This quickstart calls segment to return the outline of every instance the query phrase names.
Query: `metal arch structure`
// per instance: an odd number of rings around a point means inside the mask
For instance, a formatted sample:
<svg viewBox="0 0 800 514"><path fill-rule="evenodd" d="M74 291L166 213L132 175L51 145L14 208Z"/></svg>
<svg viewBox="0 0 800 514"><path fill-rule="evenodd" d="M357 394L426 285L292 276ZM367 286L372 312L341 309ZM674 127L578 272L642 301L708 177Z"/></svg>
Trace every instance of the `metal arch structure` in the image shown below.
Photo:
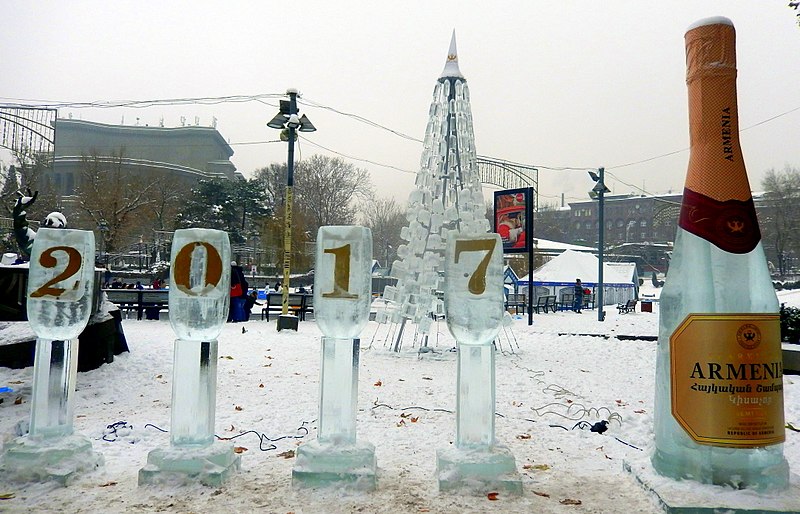
<svg viewBox="0 0 800 514"><path fill-rule="evenodd" d="M0 146L15 152L54 153L55 149L55 142L57 109L32 107L21 105L0 105Z"/></svg>
<svg viewBox="0 0 800 514"><path fill-rule="evenodd" d="M477 162L481 183L494 185L506 189L513 189L531 187L534 189L533 205L533 212L538 211L538 177L539 169L533 166L507 161L485 156L477 156Z"/></svg>

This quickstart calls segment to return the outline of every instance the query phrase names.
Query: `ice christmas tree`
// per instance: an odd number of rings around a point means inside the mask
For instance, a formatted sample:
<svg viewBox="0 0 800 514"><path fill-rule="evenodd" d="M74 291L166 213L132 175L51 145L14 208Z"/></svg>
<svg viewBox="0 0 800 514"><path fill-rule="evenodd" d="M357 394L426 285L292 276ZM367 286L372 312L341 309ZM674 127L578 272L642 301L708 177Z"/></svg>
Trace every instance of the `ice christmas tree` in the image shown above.
<svg viewBox="0 0 800 514"><path fill-rule="evenodd" d="M386 310L378 312L377 321L399 325L393 349L399 351L407 322L414 322L425 346L434 317L443 315L443 304L437 293L443 289L442 267L446 240L449 234L475 235L488 232L491 226L485 216L485 206L478 172L468 85L459 68L454 31L445 66L434 89L419 170L416 176L415 189L410 193L406 214L409 225L401 229L401 238L407 242L397 248L398 259L392 265L390 275L398 280L396 285L385 287L383 299L387 302Z"/></svg>

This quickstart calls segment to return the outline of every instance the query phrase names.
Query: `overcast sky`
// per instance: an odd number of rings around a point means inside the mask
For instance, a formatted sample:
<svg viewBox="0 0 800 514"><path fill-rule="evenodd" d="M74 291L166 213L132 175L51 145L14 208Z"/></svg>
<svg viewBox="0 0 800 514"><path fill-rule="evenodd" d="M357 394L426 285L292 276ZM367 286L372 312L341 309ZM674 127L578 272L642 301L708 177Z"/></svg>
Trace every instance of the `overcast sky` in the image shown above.
<svg viewBox="0 0 800 514"><path fill-rule="evenodd" d="M279 94L296 87L307 101L360 117L416 139L423 139L434 84L444 65L452 31L456 30L460 68L470 86L477 152L481 155L540 166L540 203L585 198L593 184L584 169L605 165L613 193L681 191L688 158L687 106L683 36L688 25L702 17L727 15L737 28L738 88L742 144L752 188L758 190L765 170L800 165L800 28L787 0L585 1L452 1L404 0L400 2L311 0L292 2L260 1L50 1L0 1L0 56L0 101L105 101ZM277 96L258 102L103 109L61 108L58 115L108 123L141 124L179 126L182 115L189 124L210 125L215 116L218 129L235 151L232 161L245 176L272 162L286 162L286 143L264 143L278 138L266 124L277 111ZM319 130L300 141L300 158L337 152L370 172L378 194L405 202L419 164L421 144L348 116L304 103L300 107Z"/></svg>

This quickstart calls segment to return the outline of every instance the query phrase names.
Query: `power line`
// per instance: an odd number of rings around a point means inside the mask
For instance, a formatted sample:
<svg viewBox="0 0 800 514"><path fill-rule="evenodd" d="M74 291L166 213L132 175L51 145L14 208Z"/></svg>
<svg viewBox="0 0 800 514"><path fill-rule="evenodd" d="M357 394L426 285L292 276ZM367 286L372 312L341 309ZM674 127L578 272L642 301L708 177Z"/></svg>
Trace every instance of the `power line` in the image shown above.
<svg viewBox="0 0 800 514"><path fill-rule="evenodd" d="M326 147L320 144L314 142L302 136L301 135L300 139L312 145L335 154L350 159L371 164L388 168L396 170L404 173L413 174L418 173L415 171L408 170L391 165L377 162L370 160L356 157L342 153L332 149Z"/></svg>

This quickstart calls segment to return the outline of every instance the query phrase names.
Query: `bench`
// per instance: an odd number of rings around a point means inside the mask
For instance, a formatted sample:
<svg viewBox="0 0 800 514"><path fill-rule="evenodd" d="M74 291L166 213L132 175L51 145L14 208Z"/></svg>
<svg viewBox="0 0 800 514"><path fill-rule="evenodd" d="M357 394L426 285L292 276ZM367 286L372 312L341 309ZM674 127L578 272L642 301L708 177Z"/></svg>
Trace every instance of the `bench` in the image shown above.
<svg viewBox="0 0 800 514"><path fill-rule="evenodd" d="M148 319L158 319L158 313L163 309L168 309L169 304L168 299L169 290L150 290L128 289L104 289L108 300L116 305L123 312L137 312L137 320L141 320L146 311Z"/></svg>
<svg viewBox="0 0 800 514"><path fill-rule="evenodd" d="M563 311L572 310L574 306L574 293L562 293L560 301L558 305L558 310Z"/></svg>
<svg viewBox="0 0 800 514"><path fill-rule="evenodd" d="M290 293L288 296L288 309L302 321L305 321L305 316L307 312L313 312L313 295L300 293ZM271 293L267 295L266 302L263 306L261 318L269 321L269 314L272 313L282 314L282 294L278 293Z"/></svg>
<svg viewBox="0 0 800 514"><path fill-rule="evenodd" d="M617 307L620 314L632 312L635 312L635 309L637 302L636 298L628 301L627 302L618 304Z"/></svg>
<svg viewBox="0 0 800 514"><path fill-rule="evenodd" d="M526 294L516 293L509 293L506 298L505 306L505 310L509 310L511 308L515 309L516 313L520 313L524 314L527 306L526 298Z"/></svg>
<svg viewBox="0 0 800 514"><path fill-rule="evenodd" d="M541 310L543 313L547 313L549 308L552 312L556 312L557 308L556 303L556 296L552 296L541 296L537 298L537 302L533 306L534 313L539 314Z"/></svg>

